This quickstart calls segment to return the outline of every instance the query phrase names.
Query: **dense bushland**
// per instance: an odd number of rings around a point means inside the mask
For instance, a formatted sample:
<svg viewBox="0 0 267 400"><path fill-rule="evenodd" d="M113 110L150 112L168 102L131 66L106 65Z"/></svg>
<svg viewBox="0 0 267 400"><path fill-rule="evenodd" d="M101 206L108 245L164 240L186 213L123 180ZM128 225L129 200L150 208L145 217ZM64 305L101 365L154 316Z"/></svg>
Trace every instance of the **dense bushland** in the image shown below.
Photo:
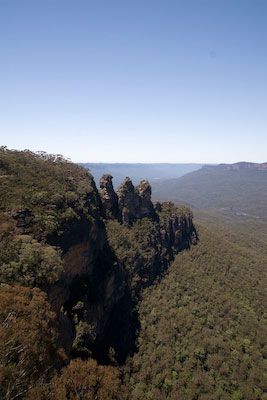
<svg viewBox="0 0 267 400"><path fill-rule="evenodd" d="M72 163L60 156L51 155L42 152L37 154L29 151L12 151L2 147L0 151L0 212L6 214L0 218L7 224L7 211L9 211L12 217L18 221L20 226L30 232L35 239L51 241L58 244L67 239L66 228L70 229L70 223L73 230L83 215L90 221L94 218L96 210L99 205L99 200L92 176L84 169Z"/></svg>
<svg viewBox="0 0 267 400"><path fill-rule="evenodd" d="M67 358L63 350L60 346L58 323L56 315L48 302L45 294L38 289L32 289L20 286L12 286L1 284L0 289L0 397L9 400L19 398L23 398L27 393L30 387L43 383L51 376L51 372L57 366L62 365Z"/></svg>
<svg viewBox="0 0 267 400"><path fill-rule="evenodd" d="M266 398L265 364L266 350L266 317L264 308L266 280L266 257L260 253L247 249L245 243L233 243L222 234L201 227L199 244L190 250L180 253L162 281L155 286L145 290L139 309L141 328L138 340L138 351L128 363L127 381L129 392L128 399L189 399L231 399L235 400L262 399Z"/></svg>

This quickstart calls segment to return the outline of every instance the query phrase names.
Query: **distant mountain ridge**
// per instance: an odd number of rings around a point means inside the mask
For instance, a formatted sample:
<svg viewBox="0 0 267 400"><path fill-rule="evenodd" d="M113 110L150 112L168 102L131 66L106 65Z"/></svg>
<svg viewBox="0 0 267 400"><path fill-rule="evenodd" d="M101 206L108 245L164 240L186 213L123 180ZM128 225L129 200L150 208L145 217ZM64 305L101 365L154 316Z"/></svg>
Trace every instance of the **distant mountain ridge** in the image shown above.
<svg viewBox="0 0 267 400"><path fill-rule="evenodd" d="M196 209L200 210L212 208L227 210L235 215L262 218L267 218L267 163L257 164L258 163L240 162L235 164L205 165L201 169L189 173L177 179L170 179L160 182L154 183L153 188L153 196L155 200L170 200L178 204L185 203Z"/></svg>
<svg viewBox="0 0 267 400"><path fill-rule="evenodd" d="M228 164L224 163L216 165L205 165L201 168L208 169L214 169L214 168L222 170L267 170L267 162L261 163L256 163L241 161L243 162L232 163L234 164Z"/></svg>

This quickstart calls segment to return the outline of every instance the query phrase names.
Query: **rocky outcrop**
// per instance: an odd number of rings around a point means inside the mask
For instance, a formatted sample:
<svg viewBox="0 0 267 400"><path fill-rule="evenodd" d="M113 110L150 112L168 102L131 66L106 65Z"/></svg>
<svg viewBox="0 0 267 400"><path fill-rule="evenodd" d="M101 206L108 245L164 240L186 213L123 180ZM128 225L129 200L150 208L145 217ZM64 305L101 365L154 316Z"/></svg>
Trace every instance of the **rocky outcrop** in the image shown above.
<svg viewBox="0 0 267 400"><path fill-rule="evenodd" d="M151 187L148 181L144 180L135 188L130 178L126 177L123 183L119 187L116 194L113 188L111 175L103 175L100 181L100 193L105 211L107 217L111 216L112 218L117 219L127 225L132 225L135 220L147 217L152 219L156 219L156 214L151 198Z"/></svg>
<svg viewBox="0 0 267 400"><path fill-rule="evenodd" d="M140 200L138 194L133 185L129 177L127 177L124 181L119 187L117 192L118 198L118 203L120 215L120 220L124 223L130 225L133 223L136 218L136 215L139 209Z"/></svg>
<svg viewBox="0 0 267 400"><path fill-rule="evenodd" d="M147 180L142 180L138 186L137 186L136 190L138 194L139 200L139 206L137 214L137 218L142 218L146 217L150 218L154 220L156 219L156 215L155 211L154 206L151 200L151 195L152 193L151 186Z"/></svg>
<svg viewBox="0 0 267 400"><path fill-rule="evenodd" d="M119 217L118 197L115 191L114 190L112 182L112 176L108 174L104 174L100 180L100 188L99 192L101 197L102 203L106 218L118 219Z"/></svg>
<svg viewBox="0 0 267 400"><path fill-rule="evenodd" d="M193 223L193 216L191 210L185 207L181 211L181 208L177 207L171 202L165 202L160 204L160 230L162 243L165 248L169 249L172 253L173 257L180 251L188 248L192 245L196 245L198 238L196 229Z"/></svg>
<svg viewBox="0 0 267 400"><path fill-rule="evenodd" d="M176 254L180 251L188 248L197 242L197 234L193 222L193 216L189 208L183 207L177 207L170 202L156 204L152 212L155 214L154 219L145 217L139 219L131 225L121 224L117 222L107 223L107 229L109 241L118 258L123 265L127 275L133 295L133 299L138 299L140 293L143 288L149 286L161 276L174 259Z"/></svg>
<svg viewBox="0 0 267 400"><path fill-rule="evenodd" d="M126 249L126 256L121 256L106 238L105 230L101 223L93 224L88 233L88 240L69 248L63 257L68 279L68 298L64 304L64 310L72 324L73 333L72 352L74 356L86 357L91 354L103 362L110 362L111 359L123 362L134 347L136 330L138 325L138 321L133 311L142 289L152 284L168 267L174 258L176 253L188 247L196 241L197 237L192 218L192 214L189 209L180 210L171 203L159 203L154 206L151 200L151 185L146 181L141 181L138 186L134 187L131 180L127 177L116 193L114 192L111 175L104 175L100 183L100 194L105 219L116 221L119 236L123 225L132 239L132 248Z"/></svg>

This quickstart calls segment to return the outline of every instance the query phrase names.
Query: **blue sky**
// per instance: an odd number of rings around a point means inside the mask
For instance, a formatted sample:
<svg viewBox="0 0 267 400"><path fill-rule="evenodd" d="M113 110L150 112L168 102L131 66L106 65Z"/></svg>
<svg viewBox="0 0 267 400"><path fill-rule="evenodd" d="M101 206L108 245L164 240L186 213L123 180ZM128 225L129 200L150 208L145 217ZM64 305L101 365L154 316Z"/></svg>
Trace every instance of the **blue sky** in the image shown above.
<svg viewBox="0 0 267 400"><path fill-rule="evenodd" d="M0 0L0 143L11 148L38 150L64 154L74 161L109 162L234 162L242 160L262 162L267 160L267 0L261 0L120 0L31 0Z"/></svg>

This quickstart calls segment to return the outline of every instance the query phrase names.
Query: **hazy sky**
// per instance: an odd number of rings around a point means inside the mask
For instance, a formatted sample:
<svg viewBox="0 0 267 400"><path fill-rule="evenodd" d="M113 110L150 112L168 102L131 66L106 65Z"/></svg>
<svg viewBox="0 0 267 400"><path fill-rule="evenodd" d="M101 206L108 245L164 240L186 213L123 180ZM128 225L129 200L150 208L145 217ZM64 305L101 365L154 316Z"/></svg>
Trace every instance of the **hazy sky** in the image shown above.
<svg viewBox="0 0 267 400"><path fill-rule="evenodd" d="M63 154L75 161L108 162L231 162L247 160L259 162L267 161L267 0L182 0L93 0L0 0L0 143L11 148L39 150Z"/></svg>

